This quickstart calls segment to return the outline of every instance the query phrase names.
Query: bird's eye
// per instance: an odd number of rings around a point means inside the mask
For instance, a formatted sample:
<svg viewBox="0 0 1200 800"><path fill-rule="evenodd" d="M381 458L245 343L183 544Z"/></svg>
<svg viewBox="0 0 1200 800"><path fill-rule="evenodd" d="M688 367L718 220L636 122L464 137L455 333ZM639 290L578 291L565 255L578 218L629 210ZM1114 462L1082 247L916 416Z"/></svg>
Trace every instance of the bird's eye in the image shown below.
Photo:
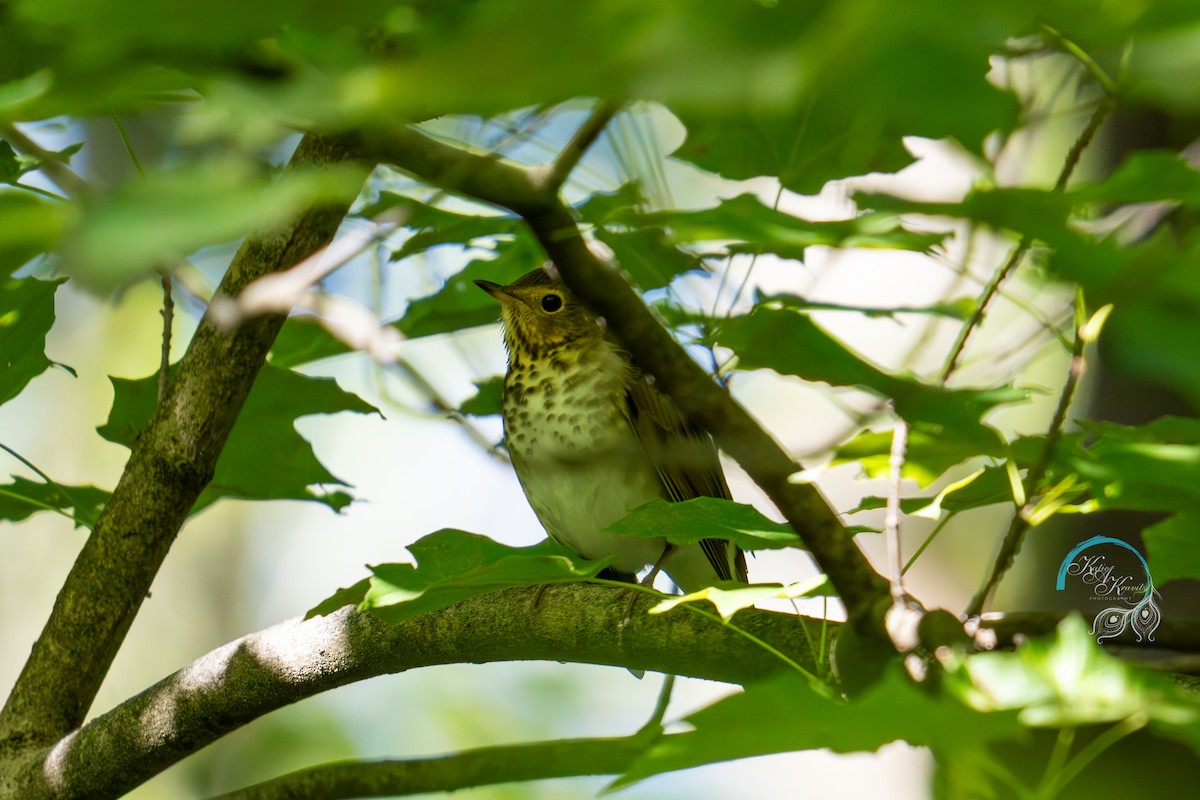
<svg viewBox="0 0 1200 800"><path fill-rule="evenodd" d="M541 303L543 310L549 313L554 313L560 310L563 306L563 299L559 294L553 293L549 293L542 298Z"/></svg>

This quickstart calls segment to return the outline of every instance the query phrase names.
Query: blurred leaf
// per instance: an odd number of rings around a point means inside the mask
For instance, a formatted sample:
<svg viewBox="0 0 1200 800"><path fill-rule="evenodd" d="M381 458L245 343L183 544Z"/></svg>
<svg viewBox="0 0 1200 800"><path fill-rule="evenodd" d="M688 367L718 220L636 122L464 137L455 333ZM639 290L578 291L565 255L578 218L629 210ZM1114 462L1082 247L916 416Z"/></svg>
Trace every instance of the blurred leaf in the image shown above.
<svg viewBox="0 0 1200 800"><path fill-rule="evenodd" d="M477 390L475 394L467 399L460 405L459 410L462 414L474 416L487 416L500 414L503 394L503 376L494 376L474 383Z"/></svg>
<svg viewBox="0 0 1200 800"><path fill-rule="evenodd" d="M303 416L351 411L358 413L379 413L374 407L342 389L330 378L315 378L268 365L261 370L216 465L214 476L193 507L193 515L221 497L255 500L278 499L315 500L337 511L350 501L350 496L340 490L324 493L308 488L319 485L347 487L318 461L309 443L296 432L293 421ZM108 421L97 430L105 439L130 448L156 406L157 375L137 380L112 378L115 397Z"/></svg>
<svg viewBox="0 0 1200 800"><path fill-rule="evenodd" d="M1174 201L1190 207L1200 207L1200 173L1188 164L1179 153L1148 150L1135 152L1108 177L1098 182L1078 184L1069 192L1072 198L1080 203L1095 202L1121 204L1160 201Z"/></svg>
<svg viewBox="0 0 1200 800"><path fill-rule="evenodd" d="M1143 530L1142 535L1147 552L1150 573L1156 583L1161 584L1178 579L1200 580L1200 509L1195 508L1184 510Z"/></svg>
<svg viewBox="0 0 1200 800"><path fill-rule="evenodd" d="M845 703L817 691L809 681L791 671L746 687L744 692L726 698L685 718L696 730L662 737L612 785L619 788L664 772L695 767L704 764L782 752L828 749L836 753L871 752L897 739L916 746L928 746L940 753L959 753L992 741L1019 738L1024 734L1013 713L982 713L971 709L957 699L925 690L902 677L896 670L888 670L877 684L856 700Z"/></svg>
<svg viewBox="0 0 1200 800"><path fill-rule="evenodd" d="M44 353L46 335L55 321L54 296L57 288L65 279L45 281L28 278L5 280L0 286L0 375L0 405L17 396L33 378L53 364Z"/></svg>
<svg viewBox="0 0 1200 800"><path fill-rule="evenodd" d="M51 203L27 191L0 187L0 275L7 276L36 256L52 250L73 213L72 209L62 204Z"/></svg>
<svg viewBox="0 0 1200 800"><path fill-rule="evenodd" d="M808 580L784 586L779 584L755 585L736 585L730 581L728 588L708 587L700 591L666 599L650 610L651 615L665 613L683 604L709 601L715 607L723 620L727 621L738 611L770 599L790 599L818 595L833 596L835 592L825 575L818 575Z"/></svg>
<svg viewBox="0 0 1200 800"><path fill-rule="evenodd" d="M722 200L717 207L695 211L663 211L641 214L629 213L615 217L631 225L650 225L664 227L673 241L680 243L730 240L743 243L730 246L730 252L773 253L785 258L803 260L805 249L816 244L834 247L874 247L911 250L925 252L945 239L945 234L917 233L902 228L897 215L877 212L861 215L849 220L829 221L809 221L769 207L753 194L744 194L735 198Z"/></svg>
<svg viewBox="0 0 1200 800"><path fill-rule="evenodd" d="M420 539L408 547L417 561L417 566L406 564L387 564L371 567L373 575L363 606L390 623L437 610L474 596L513 587L576 582L595 576L606 567L611 559L593 562L584 560L573 551L549 540L533 546L520 548L504 545L483 536L452 529L443 529Z"/></svg>
<svg viewBox="0 0 1200 800"><path fill-rule="evenodd" d="M97 517L110 497L111 493L90 485L69 486L30 480L14 475L12 483L0 486L0 519L11 521L24 520L36 512L51 510L71 510L70 514L77 527L93 528Z"/></svg>
<svg viewBox="0 0 1200 800"><path fill-rule="evenodd" d="M398 214L404 226L414 232L400 248L392 253L391 261L399 261L412 255L425 252L434 247L446 244L468 245L477 239L515 236L524 232L524 223L516 217L493 214L461 214L423 203L416 199L384 191L377 200L359 211L358 216L372 218L388 211Z"/></svg>
<svg viewBox="0 0 1200 800"><path fill-rule="evenodd" d="M982 452L995 448L999 440L995 431L981 423L980 418L997 405L1021 401L1027 396L1023 391L1006 387L987 390L948 389L923 383L914 378L891 375L870 364L820 328L804 314L787 309L770 308L759 305L750 314L731 318L723 323L714 336L719 343L734 350L738 357L737 367L744 370L767 368L779 373L838 386L860 387L892 400L897 413L911 424L922 423L938 435L964 442Z"/></svg>
<svg viewBox="0 0 1200 800"><path fill-rule="evenodd" d="M672 544L682 545L693 544L707 538L727 539L743 550L778 549L789 547L803 547L801 540L789 524L770 521L752 506L712 497L698 497L678 502L656 499L640 505L624 517L605 528L608 532L652 538L662 537Z"/></svg>
<svg viewBox="0 0 1200 800"><path fill-rule="evenodd" d="M499 319L500 309L497 301L473 284L474 280L485 279L505 286L543 263L544 257L528 233L524 232L513 240L495 242L496 256L489 260L476 259L459 272L449 277L443 287L432 295L412 301L404 315L392 324L410 339L489 324Z"/></svg>
<svg viewBox="0 0 1200 800"><path fill-rule="evenodd" d="M95 200L77 226L63 238L63 268L98 290L109 290L160 266L179 259L204 246L234 240L252 231L278 224L305 207L322 200L356 195L362 182L356 171L331 169L317 171L291 170L274 179L237 160L220 160L205 164L189 164L169 172L153 172Z"/></svg>
<svg viewBox="0 0 1200 800"><path fill-rule="evenodd" d="M290 369L327 358L352 352L346 343L329 333L327 329L312 317L306 316L290 316L285 323L272 345L269 357L271 365L284 369Z"/></svg>
<svg viewBox="0 0 1200 800"><path fill-rule="evenodd" d="M1030 639L1012 652L995 651L976 654L964 659L959 669L951 672L948 686L965 701L981 711L1018 710L1024 726L1072 726L1116 722L1136 715L1147 714L1153 726L1169 731L1176 730L1180 723L1195 723L1200 717L1200 702L1176 690L1165 677L1140 671L1105 652L1092 637L1087 623L1075 613L1061 621L1055 635Z"/></svg>

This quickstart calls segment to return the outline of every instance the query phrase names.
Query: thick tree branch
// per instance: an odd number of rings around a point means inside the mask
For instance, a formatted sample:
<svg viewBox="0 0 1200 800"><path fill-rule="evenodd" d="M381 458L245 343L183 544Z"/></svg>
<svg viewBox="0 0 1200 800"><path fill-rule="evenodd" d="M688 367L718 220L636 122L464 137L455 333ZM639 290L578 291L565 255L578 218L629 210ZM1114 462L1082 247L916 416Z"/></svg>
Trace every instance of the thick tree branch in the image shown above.
<svg viewBox="0 0 1200 800"><path fill-rule="evenodd" d="M778 657L755 645L730 627L682 609L658 616L645 613L657 600L639 597L633 618L623 624L627 603L625 591L602 586L578 584L547 587L535 606L533 589L510 590L473 598L436 612L391 625L347 607L328 616L287 622L225 645L40 751L25 753L8 774L0 773L0 783L25 800L116 797L229 732L280 707L348 683L383 674L439 664L526 660L547 660L614 665L736 683L758 679L787 667ZM820 621L749 609L738 614L732 622L814 672L823 670L811 643L821 644Z"/></svg>
<svg viewBox="0 0 1200 800"><path fill-rule="evenodd" d="M454 791L465 788L514 782L579 776L614 775L624 772L652 740L642 734L628 737L555 741L491 747L426 759L337 762L300 770L272 780L221 795L210 800L341 800L345 798L388 797Z"/></svg>
<svg viewBox="0 0 1200 800"><path fill-rule="evenodd" d="M232 333L219 331L206 319L201 324L155 412L134 445L122 477L58 595L50 617L0 715L0 753L17 747L51 743L80 725L161 564L197 497L210 479L228 434L285 316L258 317ZM278 229L253 235L242 245L219 289L232 296L255 278L292 265L329 242L336 231L353 197L309 210ZM291 162L292 167L328 165L349 161L350 153L335 141L309 136L302 141ZM361 168L364 180L370 167Z"/></svg>
<svg viewBox="0 0 1200 800"><path fill-rule="evenodd" d="M410 128L363 141L364 155L392 164L429 182L514 211L526 219L570 289L607 322L644 372L653 376L658 387L669 393L688 417L711 433L721 448L734 458L767 494L794 527L844 600L852 617L863 617L887 596L887 582L875 572L816 486L788 482L801 467L670 337L616 270L588 250L569 208L553 193L540 191L536 172L440 143Z"/></svg>

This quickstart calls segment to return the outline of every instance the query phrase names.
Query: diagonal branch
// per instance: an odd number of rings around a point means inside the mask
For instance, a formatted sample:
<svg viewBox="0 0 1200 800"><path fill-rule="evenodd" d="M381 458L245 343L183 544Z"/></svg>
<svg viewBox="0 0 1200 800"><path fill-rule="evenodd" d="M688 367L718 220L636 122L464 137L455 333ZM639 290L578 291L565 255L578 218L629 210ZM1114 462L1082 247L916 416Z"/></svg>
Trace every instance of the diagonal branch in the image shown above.
<svg viewBox="0 0 1200 800"><path fill-rule="evenodd" d="M605 101L600 101L550 167L542 186L546 193L556 193L560 190L582 158L614 117L619 109L618 105Z"/></svg>
<svg viewBox="0 0 1200 800"><path fill-rule="evenodd" d="M736 683L760 679L788 666L769 650L747 645L746 639L729 625L719 624L693 613L637 614L622 624L627 605L622 590L587 584L548 586L537 605L531 604L533 589L516 589L475 597L444 609L390 625L347 606L328 616L286 622L222 646L43 750L26 752L15 775L0 768L0 786L14 787L14 796L29 800L119 796L220 737L276 709L336 687L383 674L440 664L525 660L543 660L614 665ZM805 619L773 612L746 610L735 616L733 623L811 671L820 669L812 640L825 644ZM639 598L638 612L646 612L658 598Z"/></svg>
<svg viewBox="0 0 1200 800"><path fill-rule="evenodd" d="M135 443L121 479L61 589L50 616L0 714L0 749L50 743L80 725L160 566L195 501L209 480L235 420L285 316L279 314L256 318L232 333L221 332L207 319L202 322L154 414ZM353 198L347 197L336 203L309 209L279 229L255 234L243 242L219 289L232 296L259 276L290 266L326 244L333 237ZM302 141L291 161L291 167L330 165L349 161L350 153L336 141L310 136ZM365 181L369 166L360 166Z"/></svg>
<svg viewBox="0 0 1200 800"><path fill-rule="evenodd" d="M628 768L652 740L642 734L627 737L566 740L489 747L427 759L335 762L304 769L258 784L224 794L210 800L339 800L355 798L407 796L524 781L571 777L621 774Z"/></svg>
<svg viewBox="0 0 1200 800"><path fill-rule="evenodd" d="M525 218L570 289L607 322L644 372L653 376L658 387L669 393L688 418L710 432L720 447L733 457L768 495L800 535L841 596L852 616L865 615L887 596L887 585L848 535L838 517L815 486L788 481L801 468L745 410L695 362L663 328L613 266L596 256L584 242L570 208L554 193L540 191L533 171L453 147L409 128L381 134L361 143L369 157L392 164L426 181L514 211Z"/></svg>

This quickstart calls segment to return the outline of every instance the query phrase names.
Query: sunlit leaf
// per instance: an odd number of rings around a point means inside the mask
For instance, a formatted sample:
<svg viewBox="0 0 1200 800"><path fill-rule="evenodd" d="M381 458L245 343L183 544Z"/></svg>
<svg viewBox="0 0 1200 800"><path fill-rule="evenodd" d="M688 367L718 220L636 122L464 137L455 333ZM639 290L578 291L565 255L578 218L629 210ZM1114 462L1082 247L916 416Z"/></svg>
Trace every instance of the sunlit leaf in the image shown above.
<svg viewBox="0 0 1200 800"><path fill-rule="evenodd" d="M384 619L395 622L440 609L473 596L507 588L579 581L596 575L607 566L607 561L589 562L572 551L548 540L536 545L521 548L504 545L486 537L453 529L445 529L426 536L409 546L418 564L384 564L370 568L373 575L363 606Z"/></svg>
<svg viewBox="0 0 1200 800"><path fill-rule="evenodd" d="M651 609L649 613L654 614L665 613L683 604L711 602L723 619L728 620L738 611L772 599L790 599L818 595L835 595L834 590L825 575L819 575L808 580L788 585L777 584L738 586L731 584L726 587L707 587L700 591L666 599Z"/></svg>
<svg viewBox="0 0 1200 800"><path fill-rule="evenodd" d="M770 521L752 506L712 497L699 497L679 502L671 502L660 499L652 500L636 508L623 518L605 528L614 533L652 538L665 538L668 542L680 545L693 544L707 538L719 538L729 540L743 550L776 549L788 547L803 547L800 538L788 524Z"/></svg>
<svg viewBox="0 0 1200 800"><path fill-rule="evenodd" d="M991 466L978 469L961 479L952 482L932 497L906 497L901 499L901 511L906 514L940 521L946 516L968 510L1012 501L1012 487L1006 468L1002 466ZM848 513L885 508L887 498L878 496L867 496L862 499L857 507Z"/></svg>

